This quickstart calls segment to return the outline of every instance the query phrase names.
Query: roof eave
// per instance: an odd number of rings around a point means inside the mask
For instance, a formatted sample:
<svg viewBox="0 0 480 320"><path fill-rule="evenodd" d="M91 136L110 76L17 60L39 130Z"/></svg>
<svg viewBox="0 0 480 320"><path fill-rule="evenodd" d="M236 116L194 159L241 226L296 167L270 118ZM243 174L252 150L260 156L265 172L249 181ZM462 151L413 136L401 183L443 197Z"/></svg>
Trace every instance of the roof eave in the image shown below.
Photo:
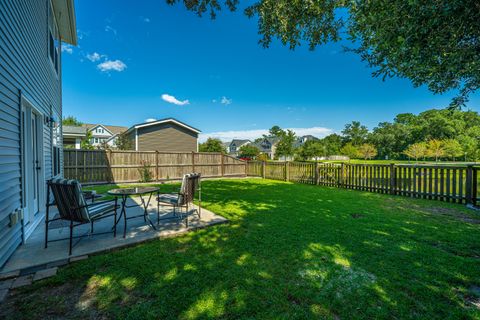
<svg viewBox="0 0 480 320"><path fill-rule="evenodd" d="M74 0L52 0L53 8L56 20L57 20L60 36L62 41L70 44L76 46L78 42L77 36L76 25L76 18L75 13Z"/></svg>
<svg viewBox="0 0 480 320"><path fill-rule="evenodd" d="M171 122L175 123L180 126L186 128L191 131L197 133L195 134L199 134L202 132L201 131L195 128L185 124L175 119L171 118L167 119L164 119L156 121L149 122L135 125L131 127L125 132L126 134L132 131L132 130L159 124L167 122Z"/></svg>

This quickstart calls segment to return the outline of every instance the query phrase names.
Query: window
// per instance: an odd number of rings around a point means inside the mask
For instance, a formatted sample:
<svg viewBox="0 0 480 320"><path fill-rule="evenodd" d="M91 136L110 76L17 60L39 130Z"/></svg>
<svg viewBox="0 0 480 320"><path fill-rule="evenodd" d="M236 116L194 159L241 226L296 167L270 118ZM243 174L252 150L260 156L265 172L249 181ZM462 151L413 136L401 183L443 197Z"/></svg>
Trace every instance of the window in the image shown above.
<svg viewBox="0 0 480 320"><path fill-rule="evenodd" d="M48 31L49 39L48 37L49 45L49 57L51 62L54 69L57 74L59 73L60 59L60 47L59 34L57 25L56 20L53 13L53 10L50 3L48 19Z"/></svg>

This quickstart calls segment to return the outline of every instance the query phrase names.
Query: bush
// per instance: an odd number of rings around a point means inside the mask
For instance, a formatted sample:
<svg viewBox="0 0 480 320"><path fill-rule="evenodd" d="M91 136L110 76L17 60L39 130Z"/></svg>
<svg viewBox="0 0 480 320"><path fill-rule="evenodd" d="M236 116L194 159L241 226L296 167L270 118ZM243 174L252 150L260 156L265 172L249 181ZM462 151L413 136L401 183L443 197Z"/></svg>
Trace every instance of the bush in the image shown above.
<svg viewBox="0 0 480 320"><path fill-rule="evenodd" d="M142 167L138 169L140 177L140 182L149 182L153 180L152 178L152 174L150 169L151 167L149 163L147 161L143 160L141 163Z"/></svg>

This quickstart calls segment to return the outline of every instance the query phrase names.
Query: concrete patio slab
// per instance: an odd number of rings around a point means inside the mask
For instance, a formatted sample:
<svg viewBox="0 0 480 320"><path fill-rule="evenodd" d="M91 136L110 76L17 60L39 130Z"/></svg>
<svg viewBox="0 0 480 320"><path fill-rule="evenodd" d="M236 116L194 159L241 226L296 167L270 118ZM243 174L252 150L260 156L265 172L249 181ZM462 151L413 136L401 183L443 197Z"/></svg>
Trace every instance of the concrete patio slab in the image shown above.
<svg viewBox="0 0 480 320"><path fill-rule="evenodd" d="M228 220L205 209L201 208L201 219L195 214L189 215L189 225L187 229L184 223L177 220L161 220L157 226L157 204L152 202L148 207L149 217L158 230L154 230L142 217L127 220L127 237L123 238L124 223L122 218L117 225L117 236L113 237L113 232L96 235L88 235L90 228L88 224L75 228L75 235L87 234L87 236L77 240L71 256L68 255L68 240L49 242L48 248L44 249L45 229L44 224L39 225L25 244L20 246L0 271L0 275L7 274L21 269L21 275L37 272L38 270L50 268L66 264L70 261L80 260L87 255L101 252L132 245L156 238L169 237L179 235L189 231L227 222ZM49 240L68 238L69 234L68 224L60 224L49 230ZM95 223L94 232L99 233L111 231L113 224L113 217L109 217ZM174 217L170 207L160 207L160 213L161 219ZM135 207L127 209L127 217L143 214L143 209L139 207ZM140 198L128 199L127 205L140 204Z"/></svg>

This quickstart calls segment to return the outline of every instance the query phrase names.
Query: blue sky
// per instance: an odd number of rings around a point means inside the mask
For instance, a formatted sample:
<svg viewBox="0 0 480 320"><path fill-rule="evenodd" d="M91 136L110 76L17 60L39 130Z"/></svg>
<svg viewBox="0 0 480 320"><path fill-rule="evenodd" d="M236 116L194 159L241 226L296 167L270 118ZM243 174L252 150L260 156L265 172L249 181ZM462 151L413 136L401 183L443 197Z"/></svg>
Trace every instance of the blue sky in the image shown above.
<svg viewBox="0 0 480 320"><path fill-rule="evenodd" d="M141 1L105 1L82 0L76 2L77 25L79 38L79 47L63 47L63 116L73 115L83 122L128 126L150 119L174 117L202 130L208 136L213 135L225 140L235 137L252 138L275 124L285 128L296 128L298 134L312 133L317 136L340 131L347 122L359 120L371 129L382 121L391 121L397 113L406 112L418 113L426 109L447 106L453 94L433 95L424 88L414 88L406 79L390 79L385 82L371 77L371 70L353 53L343 53L341 44L330 44L311 51L305 46L292 51L276 42L268 49L263 49L258 43L256 20L246 18L240 10L234 14L223 10L214 21L207 17L199 18L181 5L167 6L163 0ZM478 94L471 98L469 108L476 111L480 98Z"/></svg>

